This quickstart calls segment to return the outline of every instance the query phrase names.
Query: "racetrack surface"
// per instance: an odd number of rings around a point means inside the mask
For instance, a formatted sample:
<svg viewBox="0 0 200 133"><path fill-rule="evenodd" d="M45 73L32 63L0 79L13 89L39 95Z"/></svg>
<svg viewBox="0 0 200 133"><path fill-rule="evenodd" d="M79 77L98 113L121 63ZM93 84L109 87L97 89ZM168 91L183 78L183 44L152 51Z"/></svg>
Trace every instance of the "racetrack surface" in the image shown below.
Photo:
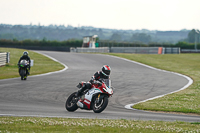
<svg viewBox="0 0 200 133"><path fill-rule="evenodd" d="M30 116L53 117L82 118L118 119L150 120L178 121L199 122L200 120L200 116L181 115L175 114L158 113L136 110L129 110L124 107L125 105L135 103L157 96L169 93L178 90L186 85L188 82L187 78L168 72L160 71L143 66L132 62L106 55L96 54L72 53L47 51L39 51L42 53L51 56L69 67L66 71L40 76L32 76L28 77L27 81L21 81L20 77L11 79L0 80L0 115L17 116ZM95 72L101 70L101 67L106 64L112 67L111 75L112 85L115 89L114 94L109 100L109 103L107 107L102 113L98 114L91 111L83 110L79 109L74 112L68 112L65 108L65 102L68 96L73 92L77 91L76 85L81 81L88 81Z"/></svg>

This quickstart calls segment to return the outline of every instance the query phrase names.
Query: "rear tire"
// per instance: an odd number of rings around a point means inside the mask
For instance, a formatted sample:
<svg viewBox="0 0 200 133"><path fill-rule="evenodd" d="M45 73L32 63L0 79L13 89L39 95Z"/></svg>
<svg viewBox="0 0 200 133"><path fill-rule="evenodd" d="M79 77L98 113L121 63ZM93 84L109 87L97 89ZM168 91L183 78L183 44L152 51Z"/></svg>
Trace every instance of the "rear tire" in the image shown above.
<svg viewBox="0 0 200 133"><path fill-rule="evenodd" d="M65 105L67 111L68 109L69 112L73 112L78 109L78 107L76 103L78 102L78 97L77 100L75 94L78 92L75 92L71 94L68 98Z"/></svg>
<svg viewBox="0 0 200 133"><path fill-rule="evenodd" d="M94 101L92 105L92 108L95 113L100 113L107 107L108 103L108 97L106 96L105 95L99 103L97 103L97 99L96 101L97 97L94 98Z"/></svg>

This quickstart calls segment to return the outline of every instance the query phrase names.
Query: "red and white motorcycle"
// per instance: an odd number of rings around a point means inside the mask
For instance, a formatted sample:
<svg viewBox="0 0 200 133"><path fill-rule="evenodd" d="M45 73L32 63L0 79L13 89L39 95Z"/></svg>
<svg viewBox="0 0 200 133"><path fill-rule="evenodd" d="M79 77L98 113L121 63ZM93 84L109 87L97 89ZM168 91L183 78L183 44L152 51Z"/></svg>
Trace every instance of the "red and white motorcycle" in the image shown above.
<svg viewBox="0 0 200 133"><path fill-rule="evenodd" d="M85 90L83 93L83 95L78 97L76 96L77 92L72 93L68 98L66 102L65 106L68 111L72 112L78 109L79 108L81 109L92 110L96 113L100 113L107 107L108 103L108 98L113 95L113 90L111 86L111 83L109 79L104 80L104 81L98 83L92 84L92 86L90 90ZM79 87L77 86L79 89L80 87L79 85Z"/></svg>

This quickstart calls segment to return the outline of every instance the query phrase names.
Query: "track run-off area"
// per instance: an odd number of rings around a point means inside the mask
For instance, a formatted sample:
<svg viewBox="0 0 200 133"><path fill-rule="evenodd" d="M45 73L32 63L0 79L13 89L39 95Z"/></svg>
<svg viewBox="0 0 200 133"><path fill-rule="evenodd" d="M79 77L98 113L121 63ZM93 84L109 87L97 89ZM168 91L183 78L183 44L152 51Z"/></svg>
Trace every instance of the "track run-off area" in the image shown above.
<svg viewBox="0 0 200 133"><path fill-rule="evenodd" d="M38 51L38 52L54 59L65 65L65 69L55 72L39 75L31 76L30 75L26 81L21 81L20 77L10 79L0 80L0 116L25 116L48 117L80 118L114 119L123 119L146 120L173 121L200 122L200 116L183 115L179 114L159 113L131 109L130 106L136 103L158 97L184 89L192 83L191 79L183 75L157 69L139 63L124 59L112 56L100 54L70 53L65 52L43 51ZM91 77L96 71L100 71L102 66L106 64L111 67L111 76L112 86L115 87L113 96L109 99L109 103L107 107L103 112L98 114L91 111L83 110L79 109L74 112L68 112L65 108L65 103L68 96L79 89L75 86L81 81L89 81Z"/></svg>

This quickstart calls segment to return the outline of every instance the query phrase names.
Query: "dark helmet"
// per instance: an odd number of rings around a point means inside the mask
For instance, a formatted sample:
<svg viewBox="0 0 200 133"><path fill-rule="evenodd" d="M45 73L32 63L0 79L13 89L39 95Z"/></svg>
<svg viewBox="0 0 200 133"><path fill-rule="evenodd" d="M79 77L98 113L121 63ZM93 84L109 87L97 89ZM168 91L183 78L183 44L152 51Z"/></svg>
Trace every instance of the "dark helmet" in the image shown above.
<svg viewBox="0 0 200 133"><path fill-rule="evenodd" d="M24 51L23 54L23 56L28 56L28 52L26 51Z"/></svg>
<svg viewBox="0 0 200 133"><path fill-rule="evenodd" d="M111 71L111 70L110 66L106 65L105 64L102 68L102 72L105 76L109 76Z"/></svg>

